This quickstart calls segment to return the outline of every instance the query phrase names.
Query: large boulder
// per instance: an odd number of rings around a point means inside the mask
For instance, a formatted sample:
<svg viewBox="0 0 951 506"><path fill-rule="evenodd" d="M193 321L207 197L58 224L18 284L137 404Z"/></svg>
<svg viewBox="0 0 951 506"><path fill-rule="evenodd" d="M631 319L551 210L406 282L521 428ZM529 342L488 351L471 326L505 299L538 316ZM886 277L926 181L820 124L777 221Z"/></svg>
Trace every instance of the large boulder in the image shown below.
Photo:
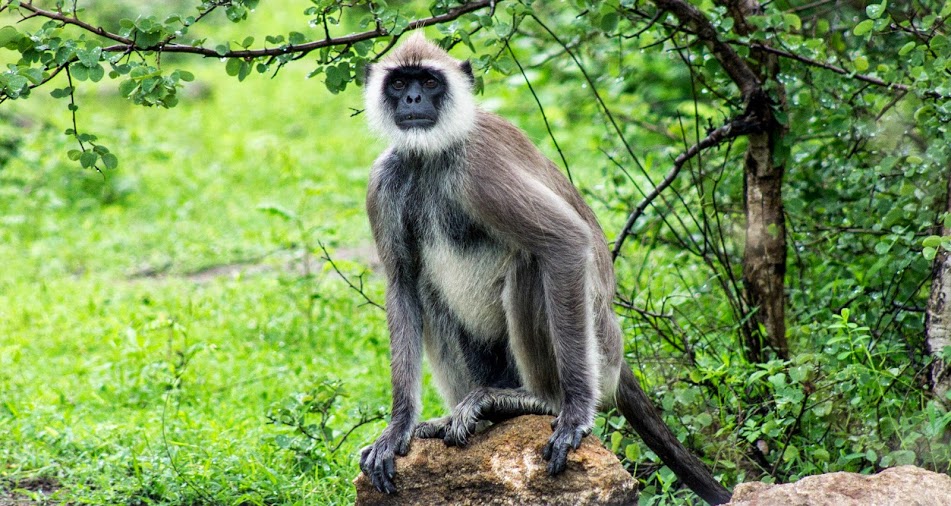
<svg viewBox="0 0 951 506"><path fill-rule="evenodd" d="M853 473L839 472L807 477L793 483L778 485L759 483L741 483L735 488L730 506L944 506L951 505L951 477L912 466L902 466L885 470L875 475L862 475Z"/></svg>
<svg viewBox="0 0 951 506"><path fill-rule="evenodd" d="M570 453L566 472L556 477L549 477L541 453L552 432L550 425L552 417L538 416L522 416L493 426L474 436L466 448L447 447L441 440L413 440L409 454L397 459L395 484L399 492L391 496L378 492L362 473L354 480L357 492L356 505L431 505L440 504L475 505L511 505L534 504L559 505L609 505L636 504L636 483L614 455L592 436L585 437L579 449Z"/></svg>

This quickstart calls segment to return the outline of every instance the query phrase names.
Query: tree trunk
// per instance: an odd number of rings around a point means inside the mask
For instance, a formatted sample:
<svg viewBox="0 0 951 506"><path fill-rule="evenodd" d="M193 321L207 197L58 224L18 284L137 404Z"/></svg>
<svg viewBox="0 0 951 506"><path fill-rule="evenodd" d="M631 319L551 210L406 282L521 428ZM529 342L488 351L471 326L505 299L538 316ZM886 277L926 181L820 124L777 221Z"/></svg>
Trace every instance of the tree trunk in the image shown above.
<svg viewBox="0 0 951 506"><path fill-rule="evenodd" d="M951 400L946 396L951 389L951 364L942 360L941 355L945 347L951 346L951 305L949 301L951 297L951 256L944 248L939 248L934 260L931 291L928 301L925 322L925 344L928 352L933 358L929 378L931 388L936 397L947 405L951 405ZM951 174L948 175L949 192L945 205L945 211L951 211ZM941 235L946 236L951 235L951 230L946 226L942 225L940 231Z"/></svg>
<svg viewBox="0 0 951 506"><path fill-rule="evenodd" d="M767 126L764 132L748 136L748 144L744 166L744 197L746 217L745 246L742 262L745 304L756 312L746 320L744 336L748 359L757 362L767 361L765 348L771 349L779 358L788 359L788 346L785 334L785 278L787 253L782 188L786 159L782 145L787 128L773 115L774 108L786 112L785 88L777 78L779 70L778 56L760 50L753 50L750 54L751 68L761 84L770 81L770 87L775 94L771 97L761 90L747 96L747 113L762 118ZM735 21L734 30L738 35L747 36L753 32L745 17L759 13L761 4L754 0L726 0L725 4Z"/></svg>
<svg viewBox="0 0 951 506"><path fill-rule="evenodd" d="M781 188L785 166L774 159L772 145L782 139L781 125L770 125L769 131L748 136L749 145L746 153L744 195L746 211L746 242L742 262L746 307L755 308L756 313L746 321L746 346L749 360L759 362L765 361L764 347L770 348L781 358L788 358L784 316L785 300L784 281L786 266L786 246L783 205Z"/></svg>
<svg viewBox="0 0 951 506"><path fill-rule="evenodd" d="M741 58L731 45L720 39L722 35L701 10L686 0L652 0L660 9L670 11L702 41L741 91L747 106L746 117L766 126L762 132L750 134L745 163L746 244L743 258L744 304L754 315L746 320L742 330L747 359L757 362L766 360L765 349L772 349L779 358L788 358L788 347L785 335L785 293L786 243L781 189L785 165L783 139L786 133L786 126L775 118L774 109L786 112L785 89L777 78L779 67L777 56L760 50L751 50L749 59ZM752 35L753 29L745 17L759 13L760 5L756 0L719 0L734 19L734 32L741 36ZM771 98L763 89L766 81L775 95Z"/></svg>

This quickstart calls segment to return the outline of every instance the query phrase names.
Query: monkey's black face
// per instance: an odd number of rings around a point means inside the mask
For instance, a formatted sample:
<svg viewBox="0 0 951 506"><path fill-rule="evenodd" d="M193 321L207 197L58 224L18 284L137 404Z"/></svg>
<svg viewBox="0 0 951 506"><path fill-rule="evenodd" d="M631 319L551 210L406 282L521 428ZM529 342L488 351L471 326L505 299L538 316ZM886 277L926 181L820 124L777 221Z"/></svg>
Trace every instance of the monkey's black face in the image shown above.
<svg viewBox="0 0 951 506"><path fill-rule="evenodd" d="M407 130L416 128L426 130L435 126L438 121L439 115L447 89L445 78L439 71L418 67L402 67L391 72L384 84L384 90L388 104L393 111L396 125L402 130Z"/></svg>

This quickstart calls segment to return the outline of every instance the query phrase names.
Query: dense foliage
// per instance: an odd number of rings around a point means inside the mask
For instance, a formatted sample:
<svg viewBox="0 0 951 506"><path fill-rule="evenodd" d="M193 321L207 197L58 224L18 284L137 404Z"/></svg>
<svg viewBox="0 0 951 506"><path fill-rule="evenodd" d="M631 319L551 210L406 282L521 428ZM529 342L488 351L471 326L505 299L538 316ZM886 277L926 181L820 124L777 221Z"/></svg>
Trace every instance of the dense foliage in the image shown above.
<svg viewBox="0 0 951 506"><path fill-rule="evenodd" d="M6 237L27 251L46 239L33 225L44 194L20 189L61 179L69 190L57 221L87 205L101 213L133 192L121 182L137 176L135 144L149 142L150 131L125 123L102 135L87 118L107 114L82 87L112 90L134 105L200 109L195 80L226 87L221 75L234 79L234 103L254 102L262 88L305 75L318 78L338 100L322 99L320 121L329 122L358 106L363 67L391 48L403 30L429 25L428 34L475 65L486 105L516 120L567 172L599 214L608 239L617 245L618 309L628 336L630 361L675 430L729 485L748 480L786 481L810 474L841 470L867 472L908 462L946 473L951 469L948 401L929 391L928 372L934 357L924 339L934 262L947 246L951 111L951 47L947 22L951 5L934 0L870 3L845 0L750 2L728 0L531 2L403 2L319 0L291 2L285 20L260 23L277 6L255 0L181 0L143 8L130 1L113 10L100 1L6 2L0 2L1 107L42 98L44 106L66 111L68 148L50 131L26 135L0 124L0 180L15 199L0 205ZM267 464L273 492L242 491L236 496L204 472L245 473L236 463L205 463L191 452L192 467L177 468L166 441L148 470L135 466L128 473L155 481L120 492L144 502L288 500L282 473L337 477L328 494L343 493L354 471L352 427L372 420L375 408L385 404L384 372L354 365L347 371L327 362L323 375L266 411L272 429L269 447L294 465ZM764 235L783 238L781 335L775 335L749 290L750 201L748 171L756 133L770 131L768 157L782 178L781 223L766 225ZM299 255L335 258L316 237L330 238L332 247L355 247L367 236L348 237L328 209L344 207L348 224L361 212L358 197L328 185L322 174L310 196L261 207L277 232L265 239ZM283 277L303 318L277 326L320 348L321 317L378 296L380 280L370 277L365 291L360 258L323 267L341 273L358 293L308 288L314 273ZM615 415L600 420L599 432L644 483L646 502L683 501L688 495ZM172 395L186 396L176 375L198 350L184 346L155 370L167 392L153 392L143 379L140 402L167 407ZM88 475L71 478L49 462L33 466L10 447L0 453L16 470L8 480L46 473L71 484L73 497L90 497ZM329 173L339 164L357 173L373 153L354 154L346 143L334 144L336 164L308 159ZM35 445L49 436L18 420L19 407L0 409L0 430L9 424ZM358 333L377 334L367 346L383 360L385 342L379 312L365 306L370 323ZM33 173L23 164L37 143L51 143L77 164L67 166L49 149ZM175 110L148 116L162 131L192 120L169 116ZM340 401L350 385L369 401L370 409ZM235 152L253 148L253 138L227 142ZM327 124L315 123L309 143L320 143ZM748 67L758 79L749 84L735 66ZM83 170L104 172L97 179L75 176ZM169 343L183 331L168 322ZM258 251L240 239L239 253ZM197 253L211 263L217 252ZM187 419L187 401L177 411Z"/></svg>

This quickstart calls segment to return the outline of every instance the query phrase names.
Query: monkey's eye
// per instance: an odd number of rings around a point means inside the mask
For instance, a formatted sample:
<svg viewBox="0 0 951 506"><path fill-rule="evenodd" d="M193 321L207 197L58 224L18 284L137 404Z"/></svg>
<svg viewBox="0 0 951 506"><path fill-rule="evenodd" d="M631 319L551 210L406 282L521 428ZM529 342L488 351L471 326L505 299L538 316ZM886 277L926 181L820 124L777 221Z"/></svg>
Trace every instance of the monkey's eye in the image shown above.
<svg viewBox="0 0 951 506"><path fill-rule="evenodd" d="M405 89L406 85L405 81L398 79L396 80L395 80L391 83L391 87L396 90L400 90Z"/></svg>
<svg viewBox="0 0 951 506"><path fill-rule="evenodd" d="M426 88L432 89L437 87L438 83L436 80L432 79L426 79L428 80L424 81L423 86Z"/></svg>

